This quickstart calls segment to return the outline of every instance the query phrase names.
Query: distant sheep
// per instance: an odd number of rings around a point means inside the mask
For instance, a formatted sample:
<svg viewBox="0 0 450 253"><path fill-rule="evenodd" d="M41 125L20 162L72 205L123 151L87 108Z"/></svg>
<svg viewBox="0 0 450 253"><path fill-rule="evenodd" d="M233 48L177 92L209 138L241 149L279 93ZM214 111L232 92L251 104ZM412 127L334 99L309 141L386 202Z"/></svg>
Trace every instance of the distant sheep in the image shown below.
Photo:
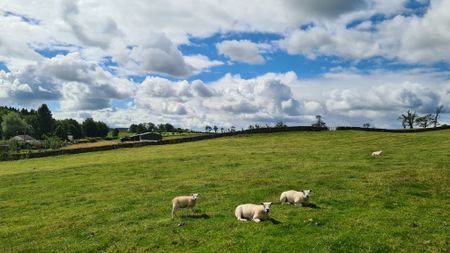
<svg viewBox="0 0 450 253"><path fill-rule="evenodd" d="M243 204L238 206L235 210L235 215L238 220L241 221L254 220L252 221L258 222L269 219L269 216L270 208L272 204L271 202L264 202L258 205L252 204Z"/></svg>
<svg viewBox="0 0 450 253"><path fill-rule="evenodd" d="M309 200L310 194L313 190L305 190L301 191L289 190L291 191L286 191L281 194L280 196L280 200L281 204L289 204L302 205L307 204Z"/></svg>
<svg viewBox="0 0 450 253"><path fill-rule="evenodd" d="M383 151L381 150L377 151L372 152L371 156L379 156L383 155Z"/></svg>
<svg viewBox="0 0 450 253"><path fill-rule="evenodd" d="M177 216L176 213L176 211L180 208L192 209L195 205L199 196L200 195L196 193L191 196L181 196L175 197L172 201L172 219Z"/></svg>

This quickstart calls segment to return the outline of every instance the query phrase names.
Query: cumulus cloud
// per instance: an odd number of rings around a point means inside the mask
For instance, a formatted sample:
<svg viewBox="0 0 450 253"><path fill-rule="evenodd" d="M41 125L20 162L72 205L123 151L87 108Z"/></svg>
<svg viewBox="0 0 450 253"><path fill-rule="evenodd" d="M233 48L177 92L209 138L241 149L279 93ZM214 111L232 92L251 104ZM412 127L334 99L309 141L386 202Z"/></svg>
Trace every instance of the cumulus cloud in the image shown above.
<svg viewBox="0 0 450 253"><path fill-rule="evenodd" d="M132 95L134 90L135 84L127 80L116 77L104 70L97 63L85 61L78 53L72 53L65 56L61 55L45 60L37 64L29 65L22 71L7 73L0 71L0 76L1 96L17 104L25 105L36 104L42 101L60 101L62 109L67 110L93 110L100 109L111 106L112 99L125 99Z"/></svg>
<svg viewBox="0 0 450 253"><path fill-rule="evenodd" d="M423 17L413 15L409 16L396 15L393 19L388 19L376 24L366 21L355 27L348 27L347 23L323 24L316 25L309 29L296 30L284 39L280 41L280 45L290 54L302 54L310 58L314 58L319 55L338 56L358 60L379 56L407 63L435 63L441 61L450 62L450 54L446 53L450 50L450 36L447 32L450 28L450 18L446 10L450 8L450 2L438 0L432 2L430 7Z"/></svg>
<svg viewBox="0 0 450 253"><path fill-rule="evenodd" d="M249 64L261 64L265 63L265 60L261 54L257 44L252 42L248 40L227 40L216 44L216 46L218 53L227 57L234 61L243 62Z"/></svg>

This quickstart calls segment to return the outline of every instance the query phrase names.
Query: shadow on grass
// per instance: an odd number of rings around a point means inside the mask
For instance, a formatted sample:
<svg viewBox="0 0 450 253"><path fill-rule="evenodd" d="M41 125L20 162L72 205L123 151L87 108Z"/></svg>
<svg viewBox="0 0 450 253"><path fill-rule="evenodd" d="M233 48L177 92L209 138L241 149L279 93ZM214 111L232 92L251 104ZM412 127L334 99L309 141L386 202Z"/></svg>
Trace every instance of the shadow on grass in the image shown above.
<svg viewBox="0 0 450 253"><path fill-rule="evenodd" d="M273 218L269 218L268 221L270 221L272 224L277 225L283 223Z"/></svg>
<svg viewBox="0 0 450 253"><path fill-rule="evenodd" d="M307 203L303 204L303 207L315 209L320 209L320 206L317 205L313 203Z"/></svg>
<svg viewBox="0 0 450 253"><path fill-rule="evenodd" d="M202 215L196 214L194 215L189 215L185 218L196 219L210 219L211 217L209 215L205 214L200 214Z"/></svg>

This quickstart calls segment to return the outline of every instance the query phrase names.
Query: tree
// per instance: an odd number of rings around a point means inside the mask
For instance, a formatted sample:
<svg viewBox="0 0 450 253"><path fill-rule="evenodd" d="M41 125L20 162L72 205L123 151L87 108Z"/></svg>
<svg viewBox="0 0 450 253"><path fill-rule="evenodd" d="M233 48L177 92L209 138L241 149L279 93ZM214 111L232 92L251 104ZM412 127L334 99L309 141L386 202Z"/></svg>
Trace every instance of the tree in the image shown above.
<svg viewBox="0 0 450 253"><path fill-rule="evenodd" d="M323 128L321 127L326 127L326 123L322 120L322 116L321 115L317 115L315 116L317 121L311 125L314 127L318 127Z"/></svg>
<svg viewBox="0 0 450 253"><path fill-rule="evenodd" d="M83 121L82 125L82 129L84 136L89 137L95 137L97 134L97 126L95 121L91 118L87 118L87 119Z"/></svg>
<svg viewBox="0 0 450 253"><path fill-rule="evenodd" d="M129 132L136 133L137 131L137 125L135 124L131 124L128 130Z"/></svg>
<svg viewBox="0 0 450 253"><path fill-rule="evenodd" d="M212 131L212 127L208 125L205 126L205 131L207 132L211 132Z"/></svg>
<svg viewBox="0 0 450 253"><path fill-rule="evenodd" d="M155 124L151 122L150 122L148 123L147 124L147 130L150 132L156 132L157 130L157 128Z"/></svg>
<svg viewBox="0 0 450 253"><path fill-rule="evenodd" d="M224 134L225 129L222 127L220 129L222 134L223 132Z"/></svg>
<svg viewBox="0 0 450 253"><path fill-rule="evenodd" d="M441 106L437 107L431 123L433 124L435 128L439 125L439 122L438 122L440 115L444 110L444 106L443 105L439 105Z"/></svg>
<svg viewBox="0 0 450 253"><path fill-rule="evenodd" d="M147 132L147 128L145 124L141 123L137 125L136 129L136 133L138 133L138 134Z"/></svg>
<svg viewBox="0 0 450 253"><path fill-rule="evenodd" d="M173 132L175 131L175 127L171 124L169 123L165 123L167 124L164 124L165 131L168 132Z"/></svg>
<svg viewBox="0 0 450 253"><path fill-rule="evenodd" d="M44 135L51 135L51 134L53 130L55 121L52 116L51 112L46 104L43 104L38 108L37 113L37 129L35 129L36 133L40 138Z"/></svg>
<svg viewBox="0 0 450 253"><path fill-rule="evenodd" d="M415 118L416 120L417 115L415 111L411 111L409 108L408 111L404 114L403 114L397 119L402 120L402 124L403 128L406 128L407 126L411 129L414 128Z"/></svg>
<svg viewBox="0 0 450 253"><path fill-rule="evenodd" d="M217 133L218 129L218 128L215 124L213 127L214 132Z"/></svg>
<svg viewBox="0 0 450 253"><path fill-rule="evenodd" d="M2 131L2 135L4 139L9 139L9 138L19 134L23 134L26 132L27 126L26 122L22 119L18 113L12 111L2 117L2 121L1 125Z"/></svg>
<svg viewBox="0 0 450 253"><path fill-rule="evenodd" d="M67 134L66 127L64 123L60 121L58 121L55 128L54 135L61 139L61 140L65 140L68 139Z"/></svg>
<svg viewBox="0 0 450 253"><path fill-rule="evenodd" d="M230 130L231 132L235 132L236 131L236 127L235 126L231 126Z"/></svg>
<svg viewBox="0 0 450 253"><path fill-rule="evenodd" d="M369 128L370 127L370 123L364 123L363 126L363 128Z"/></svg>
<svg viewBox="0 0 450 253"><path fill-rule="evenodd" d="M280 121L275 124L275 128L281 128L288 127L281 121Z"/></svg>
<svg viewBox="0 0 450 253"><path fill-rule="evenodd" d="M432 124L433 120L434 119L432 114L426 114L426 115L418 117L415 120L415 122L419 127L426 128Z"/></svg>
<svg viewBox="0 0 450 253"><path fill-rule="evenodd" d="M113 129L112 133L112 137L115 138L117 138L119 135L119 131L120 133L119 129L115 128L116 129Z"/></svg>
<svg viewBox="0 0 450 253"><path fill-rule="evenodd" d="M83 137L82 129L80 124L76 120L72 119L66 119L64 120L63 121L66 129L66 133L69 135L72 135L74 139L79 139Z"/></svg>
<svg viewBox="0 0 450 253"><path fill-rule="evenodd" d="M109 128L106 123L99 121L97 122L95 122L96 128L96 137L101 137L103 138L107 136L109 131Z"/></svg>

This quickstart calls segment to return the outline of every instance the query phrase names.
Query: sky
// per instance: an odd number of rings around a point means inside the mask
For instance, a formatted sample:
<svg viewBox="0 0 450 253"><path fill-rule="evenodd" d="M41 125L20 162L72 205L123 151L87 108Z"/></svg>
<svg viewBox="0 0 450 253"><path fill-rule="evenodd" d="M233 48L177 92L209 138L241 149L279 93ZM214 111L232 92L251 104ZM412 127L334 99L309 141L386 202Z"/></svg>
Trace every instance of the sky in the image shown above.
<svg viewBox="0 0 450 253"><path fill-rule="evenodd" d="M288 125L309 125L315 121L315 115L321 115L328 126L361 126L365 123L382 128L401 128L401 123L397 118L409 108L421 115L434 112L437 107L443 105L442 123L450 124L450 0L220 0L154 0L150 1L128 0L45 0L0 0L0 105L29 108L36 108L43 103L48 104L56 119L73 118L81 121L89 117L106 122L111 127L126 127L133 123L171 123L177 127L203 130L206 125L241 129L255 124L272 125L281 120Z"/></svg>

